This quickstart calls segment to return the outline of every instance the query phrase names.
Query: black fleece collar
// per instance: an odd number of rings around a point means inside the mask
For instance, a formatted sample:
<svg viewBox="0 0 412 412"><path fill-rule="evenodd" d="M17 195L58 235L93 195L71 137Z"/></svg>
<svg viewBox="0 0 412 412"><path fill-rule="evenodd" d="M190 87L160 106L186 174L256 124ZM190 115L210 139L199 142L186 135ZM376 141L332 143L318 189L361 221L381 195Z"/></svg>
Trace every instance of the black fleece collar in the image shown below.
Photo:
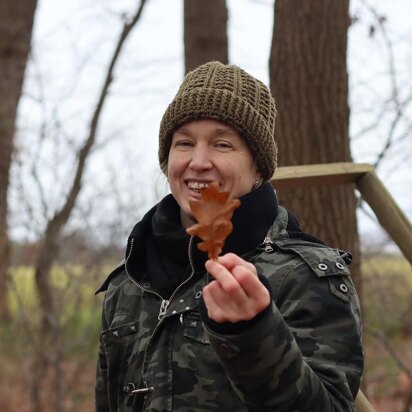
<svg viewBox="0 0 412 412"><path fill-rule="evenodd" d="M264 241L265 236L276 218L278 211L278 205L275 193L270 183L264 183L261 187L250 192L240 198L241 206L235 210L232 219L234 229L227 239L223 249L222 254L233 252L240 255L252 250Z"/></svg>
<svg viewBox="0 0 412 412"><path fill-rule="evenodd" d="M187 278L189 271L188 246L190 237L185 231L180 222L180 208L172 195L167 195L159 204L152 208L134 228L129 238L128 254L130 249L130 241L134 239L133 251L128 262L128 269L137 279L146 274L153 287L165 297L169 297L176 287ZM275 193L271 185L267 183L240 198L241 206L235 210L232 220L234 229L227 239L222 253L233 252L240 255L252 250L262 243L269 229L277 215L277 201ZM204 264L207 258L207 254L193 247L192 256L196 271L203 272ZM200 241L196 238L195 245Z"/></svg>

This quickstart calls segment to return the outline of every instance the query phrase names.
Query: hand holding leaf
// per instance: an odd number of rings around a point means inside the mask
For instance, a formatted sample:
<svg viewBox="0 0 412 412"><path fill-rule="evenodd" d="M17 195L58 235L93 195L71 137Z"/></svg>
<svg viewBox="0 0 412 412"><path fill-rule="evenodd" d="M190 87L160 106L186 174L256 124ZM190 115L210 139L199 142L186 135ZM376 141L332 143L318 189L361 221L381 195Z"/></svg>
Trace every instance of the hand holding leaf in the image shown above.
<svg viewBox="0 0 412 412"><path fill-rule="evenodd" d="M208 258L216 260L223 249L224 243L228 235L232 232L233 228L231 221L234 209L240 206L240 199L229 199L229 193L225 192L218 192L218 182L214 182L207 188L202 190L200 201L190 201L191 212L198 222L186 230L188 234L197 236L204 241L198 244L198 248L203 251L208 253Z"/></svg>

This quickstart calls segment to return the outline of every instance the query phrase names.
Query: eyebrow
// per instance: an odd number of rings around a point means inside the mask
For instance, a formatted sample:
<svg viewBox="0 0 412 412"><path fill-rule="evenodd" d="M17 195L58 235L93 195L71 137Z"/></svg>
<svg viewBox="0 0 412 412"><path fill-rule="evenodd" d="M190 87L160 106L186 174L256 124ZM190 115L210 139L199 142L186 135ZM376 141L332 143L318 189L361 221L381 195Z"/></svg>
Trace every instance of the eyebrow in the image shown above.
<svg viewBox="0 0 412 412"><path fill-rule="evenodd" d="M183 126L179 127L175 130L175 133L190 134L190 130L186 127L185 126L184 124Z"/></svg>
<svg viewBox="0 0 412 412"><path fill-rule="evenodd" d="M216 127L214 131L217 133L221 134L225 133L236 134L233 132L235 132L233 128L229 126L218 126L220 127Z"/></svg>

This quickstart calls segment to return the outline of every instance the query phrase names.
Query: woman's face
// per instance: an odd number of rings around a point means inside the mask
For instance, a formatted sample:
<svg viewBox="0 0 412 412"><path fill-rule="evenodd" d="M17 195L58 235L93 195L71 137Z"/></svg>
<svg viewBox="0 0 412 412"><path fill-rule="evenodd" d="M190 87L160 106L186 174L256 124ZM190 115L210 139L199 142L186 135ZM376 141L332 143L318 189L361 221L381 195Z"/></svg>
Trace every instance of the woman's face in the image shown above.
<svg viewBox="0 0 412 412"><path fill-rule="evenodd" d="M219 185L219 190L229 192L231 198L237 198L251 191L256 179L260 176L256 169L252 155L245 141L234 128L218 121L208 119L186 122L173 134L171 146L169 153L167 170L169 184L173 195L181 208L182 223L185 227L193 222L190 210L189 201L196 201L200 199L200 192L212 182L216 181Z"/></svg>

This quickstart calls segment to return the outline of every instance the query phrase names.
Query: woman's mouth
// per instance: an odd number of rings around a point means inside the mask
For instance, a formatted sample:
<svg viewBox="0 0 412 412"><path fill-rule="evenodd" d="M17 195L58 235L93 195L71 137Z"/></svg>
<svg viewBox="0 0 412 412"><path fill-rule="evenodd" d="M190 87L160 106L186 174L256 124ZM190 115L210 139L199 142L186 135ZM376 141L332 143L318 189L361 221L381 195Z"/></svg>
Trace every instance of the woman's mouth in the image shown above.
<svg viewBox="0 0 412 412"><path fill-rule="evenodd" d="M188 183L187 181L187 185L190 190L195 190L193 191L199 192L204 189L208 187L209 187L210 183L201 182L193 181L189 181Z"/></svg>

